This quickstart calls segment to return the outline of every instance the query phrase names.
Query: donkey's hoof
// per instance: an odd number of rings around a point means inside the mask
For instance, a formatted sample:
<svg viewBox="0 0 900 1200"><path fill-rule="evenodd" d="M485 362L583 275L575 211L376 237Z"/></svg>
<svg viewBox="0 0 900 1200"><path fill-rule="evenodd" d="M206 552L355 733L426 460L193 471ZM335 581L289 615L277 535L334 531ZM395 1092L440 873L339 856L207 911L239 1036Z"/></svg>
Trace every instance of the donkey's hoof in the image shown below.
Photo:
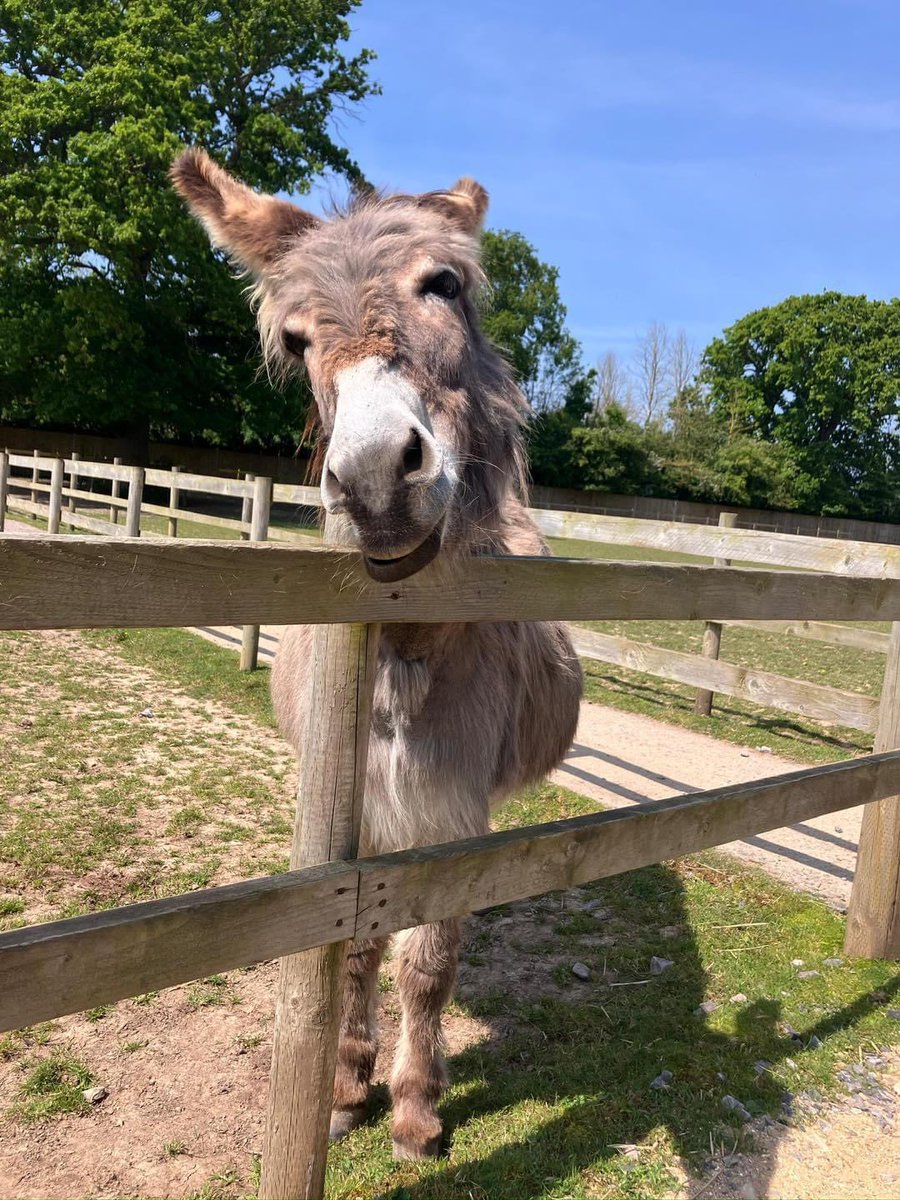
<svg viewBox="0 0 900 1200"><path fill-rule="evenodd" d="M393 1139L393 1156L395 1160L417 1160L438 1157L443 1153L442 1132L430 1137L416 1136L408 1133L400 1134L395 1132Z"/></svg>
<svg viewBox="0 0 900 1200"><path fill-rule="evenodd" d="M366 1118L366 1106L361 1105L349 1108L332 1109L329 1133L329 1141L338 1141L362 1124Z"/></svg>

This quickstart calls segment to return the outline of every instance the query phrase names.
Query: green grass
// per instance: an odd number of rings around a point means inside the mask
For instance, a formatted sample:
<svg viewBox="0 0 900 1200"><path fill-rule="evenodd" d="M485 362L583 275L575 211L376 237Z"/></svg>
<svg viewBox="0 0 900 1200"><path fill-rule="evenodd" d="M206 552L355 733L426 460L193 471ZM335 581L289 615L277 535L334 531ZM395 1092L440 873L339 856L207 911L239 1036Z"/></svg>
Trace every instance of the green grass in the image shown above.
<svg viewBox="0 0 900 1200"><path fill-rule="evenodd" d="M371 1124L331 1150L331 1200L372 1196L444 1200L463 1195L549 1200L628 1196L657 1197L671 1193L676 1155L695 1168L715 1150L751 1147L745 1129L720 1104L725 1093L736 1096L754 1114L781 1118L784 1093L834 1094L836 1068L897 1039L897 1025L885 1015L900 988L897 965L856 962L825 968L823 960L840 955L844 923L834 912L722 857L706 856L677 866L659 865L569 893L496 910L475 921L483 958L515 931L523 977L549 953L563 962L545 970L559 985L548 994L529 998L513 984L499 993L482 990L454 1010L481 1019L497 1039L469 1047L450 1062L452 1086L441 1107L450 1139L449 1158L418 1166L392 1162L386 1097L378 1093ZM651 954L674 959L674 967L658 978L648 975ZM584 961L594 973L587 983L577 981L570 972L573 961ZM669 1090L654 1091L649 1085L665 1069L674 1073ZM799 980L794 957L821 973L815 980ZM639 1143L637 1166L613 1147ZM697 1015L698 1005L710 998L721 1005L710 1017ZM601 921L583 907L593 900L603 904ZM605 934L612 944L594 945L595 934ZM548 797L551 813L557 811L560 797ZM741 992L747 1001L730 1003L728 998Z"/></svg>
<svg viewBox="0 0 900 1200"><path fill-rule="evenodd" d="M69 1113L82 1114L88 1112L91 1106L81 1093L93 1083L93 1077L86 1066L67 1052L56 1047L48 1056L32 1061L18 1090L18 1096L10 1110L10 1115L26 1123L32 1123Z"/></svg>

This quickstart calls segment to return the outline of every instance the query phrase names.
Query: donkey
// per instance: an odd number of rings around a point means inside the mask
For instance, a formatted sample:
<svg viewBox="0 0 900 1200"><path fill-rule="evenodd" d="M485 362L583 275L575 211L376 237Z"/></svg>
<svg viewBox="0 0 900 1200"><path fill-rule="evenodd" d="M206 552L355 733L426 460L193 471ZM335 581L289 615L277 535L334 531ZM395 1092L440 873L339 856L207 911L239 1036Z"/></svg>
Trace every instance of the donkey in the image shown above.
<svg viewBox="0 0 900 1200"><path fill-rule="evenodd" d="M326 221L278 198L254 193L198 150L186 150L173 163L173 183L218 246L252 277L263 355L271 373L285 374L305 367L314 394L324 449L321 490L324 509L343 523L373 580L396 581L427 567L452 579L455 564L471 554L545 555L549 551L526 511L522 428L527 406L507 364L478 327L477 296L485 281L479 265L478 234L489 201L482 186L465 177L448 191L360 198ZM561 761L575 733L581 690L581 669L563 625L545 622L485 622L385 626L381 635L367 770L361 853L377 853L481 835L487 831L491 807L519 787L540 780ZM461 923L453 918L405 931L398 937L396 978L403 1021L391 1079L394 1156L412 1159L440 1153L443 1132L436 1105L448 1080L442 1052L441 1015L455 982ZM332 1137L341 1137L363 1121L377 1049L377 977L386 939L354 942L348 960L331 1126ZM272 694L281 728L299 754L308 720L306 686L311 630L292 626L282 638L272 673Z"/></svg>

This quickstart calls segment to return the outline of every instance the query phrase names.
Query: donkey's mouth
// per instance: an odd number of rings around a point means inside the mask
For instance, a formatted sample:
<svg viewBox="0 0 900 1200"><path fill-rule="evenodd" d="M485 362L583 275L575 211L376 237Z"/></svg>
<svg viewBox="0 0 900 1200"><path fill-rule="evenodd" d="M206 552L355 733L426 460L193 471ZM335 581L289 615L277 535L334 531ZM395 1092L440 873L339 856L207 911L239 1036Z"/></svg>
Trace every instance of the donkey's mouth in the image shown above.
<svg viewBox="0 0 900 1200"><path fill-rule="evenodd" d="M442 542L442 530L439 524L419 546L407 554L396 558L379 558L364 556L364 564L369 575L374 581L387 583L400 581L418 572L430 563L439 552Z"/></svg>

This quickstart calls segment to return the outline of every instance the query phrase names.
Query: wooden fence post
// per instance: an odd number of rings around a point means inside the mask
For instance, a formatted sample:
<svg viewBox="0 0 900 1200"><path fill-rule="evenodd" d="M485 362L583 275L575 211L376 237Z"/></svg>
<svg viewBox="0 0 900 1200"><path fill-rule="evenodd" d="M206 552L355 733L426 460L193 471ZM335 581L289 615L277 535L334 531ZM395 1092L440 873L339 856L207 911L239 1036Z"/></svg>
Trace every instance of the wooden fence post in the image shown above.
<svg viewBox="0 0 900 1200"><path fill-rule="evenodd" d="M273 486L271 477L258 476L254 482L250 539L251 543L265 541L267 537L271 508ZM242 641L240 659L240 670L245 671L255 670L258 665L258 656L260 625L244 625L242 633Z"/></svg>
<svg viewBox="0 0 900 1200"><path fill-rule="evenodd" d="M252 521L253 501L252 496L244 496L242 501L241 516L241 522L246 525ZM245 474L245 482L251 482L255 481L256 475L249 472ZM240 536L241 540L249 540L250 536L249 531L241 531Z"/></svg>
<svg viewBox="0 0 900 1200"><path fill-rule="evenodd" d="M117 499L120 495L120 481L114 478L111 483L111 495L112 499ZM111 504L109 508L109 520L114 524L118 524L118 506ZM120 466L122 462L121 457L116 456L113 460L113 466Z"/></svg>
<svg viewBox="0 0 900 1200"><path fill-rule="evenodd" d="M177 509L179 500L179 490L177 484L177 476L181 469L177 466L170 467L171 481L169 496L169 509ZM178 517L168 516L167 532L168 536L173 538L177 537Z"/></svg>
<svg viewBox="0 0 900 1200"><path fill-rule="evenodd" d="M855 957L900 959L900 795L867 804L863 814L855 872L848 912L845 953ZM879 712L879 722L874 744L874 753L886 752L900 747L900 622L893 622Z"/></svg>
<svg viewBox="0 0 900 1200"><path fill-rule="evenodd" d="M716 622L706 622L703 636L702 653L705 657L715 660L719 657L722 633L722 625ZM711 712L714 692L704 689L698 689L695 699L694 712L700 715L710 716ZM718 526L726 528L736 527L737 513L719 512ZM731 565L731 560L716 558L712 561L714 566L726 567Z"/></svg>
<svg viewBox="0 0 900 1200"><path fill-rule="evenodd" d="M8 450L0 451L0 534L5 530L5 524L7 508L9 465L9 461Z"/></svg>
<svg viewBox="0 0 900 1200"><path fill-rule="evenodd" d="M69 491L77 490L78 486L78 477L76 473L76 464L80 456L77 451L73 451L70 456L72 467L69 476ZM68 510L74 512L76 509L76 504L75 497L70 495L67 500L67 506Z"/></svg>
<svg viewBox="0 0 900 1200"><path fill-rule="evenodd" d="M140 537L140 520L145 471L143 467L129 467L129 473L125 531L125 537Z"/></svg>
<svg viewBox="0 0 900 1200"><path fill-rule="evenodd" d="M40 451L36 449L33 452L35 463L33 467L31 480L32 484L36 484L39 480L39 476L40 472L38 464L38 460L40 456ZM31 502L36 505L39 501L39 494L36 490L32 490L31 495Z"/></svg>
<svg viewBox="0 0 900 1200"><path fill-rule="evenodd" d="M62 493L64 473L64 460L58 456L53 462L51 471L48 518L48 533L54 534L59 533L62 507Z"/></svg>
<svg viewBox="0 0 900 1200"><path fill-rule="evenodd" d="M346 954L350 942L342 942L282 958L277 1002L266 1133L259 1193L260 1200L322 1200ZM317 718L309 722L303 754L291 860L291 868L356 856L364 790L370 714L378 647L378 625L318 625L313 636L309 701Z"/></svg>

